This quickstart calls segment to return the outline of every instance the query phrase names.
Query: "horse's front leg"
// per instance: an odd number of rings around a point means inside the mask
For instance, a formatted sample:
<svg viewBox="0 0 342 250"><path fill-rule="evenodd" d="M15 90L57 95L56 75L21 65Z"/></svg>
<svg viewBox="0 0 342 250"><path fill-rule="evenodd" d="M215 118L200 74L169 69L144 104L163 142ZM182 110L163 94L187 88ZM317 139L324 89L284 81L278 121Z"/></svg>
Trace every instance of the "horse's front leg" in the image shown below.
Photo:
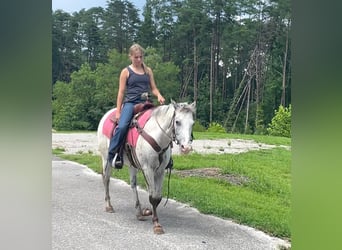
<svg viewBox="0 0 342 250"><path fill-rule="evenodd" d="M150 204L151 202L153 209L153 215L152 219L153 225L153 229L155 234L164 234L164 231L162 227L159 223L159 221L157 213L157 208L159 204L160 203L162 198L160 197L153 197L151 194L149 197Z"/></svg>
<svg viewBox="0 0 342 250"><path fill-rule="evenodd" d="M137 219L142 221L145 220L145 216L147 216L152 215L152 211L150 209L146 208L143 208L142 210L138 194L137 187L137 174L138 170L132 166L128 169L130 169L130 182L134 197L135 204L136 214Z"/></svg>
<svg viewBox="0 0 342 250"><path fill-rule="evenodd" d="M159 221L157 213L157 208L162 199L162 187L164 176L164 166L162 166L155 170L154 174L152 178L153 180L152 184L149 188L150 193L149 198L149 200L152 206L153 210L153 215L152 219L153 225L153 229L155 234L161 234L165 233L162 227L159 223Z"/></svg>
<svg viewBox="0 0 342 250"><path fill-rule="evenodd" d="M109 190L109 186L111 174L111 170L112 170L109 162L108 161L103 159L103 171L102 176L105 189L105 195L106 209L105 207L106 212L114 213L114 210L111 204L110 199Z"/></svg>

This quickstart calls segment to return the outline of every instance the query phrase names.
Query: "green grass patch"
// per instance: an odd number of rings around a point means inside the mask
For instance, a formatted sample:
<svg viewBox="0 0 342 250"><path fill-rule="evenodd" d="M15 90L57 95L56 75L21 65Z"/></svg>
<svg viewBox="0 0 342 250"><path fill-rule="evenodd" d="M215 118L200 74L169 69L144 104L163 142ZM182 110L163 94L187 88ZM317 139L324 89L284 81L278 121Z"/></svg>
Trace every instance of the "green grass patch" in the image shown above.
<svg viewBox="0 0 342 250"><path fill-rule="evenodd" d="M206 139L237 139L252 140L258 143L262 143L275 145L279 145L290 146L291 144L291 138L274 136L264 135L259 135L239 134L220 133L214 132L193 132L195 140Z"/></svg>
<svg viewBox="0 0 342 250"><path fill-rule="evenodd" d="M60 147L56 147L58 148L53 149L53 153L56 154L61 154L65 152L65 149Z"/></svg>
<svg viewBox="0 0 342 250"><path fill-rule="evenodd" d="M188 177L181 177L176 175L172 178L171 187L171 197L179 201L187 203L196 208L203 213L212 214L224 218L228 218L240 223L254 227L275 236L285 238L290 238L291 234L290 229L290 207L291 189L290 162L291 152L287 150L279 148L270 150L252 151L244 154L204 155L195 154L184 156L174 156L174 165L176 170L184 170L206 168L219 168L221 176L228 176L243 177L244 182L239 184L218 178Z"/></svg>
<svg viewBox="0 0 342 250"><path fill-rule="evenodd" d="M193 206L203 213L210 214L256 228L274 236L287 239L291 239L290 223L291 191L291 151L286 149L277 147L272 149L255 151L239 154L202 155L198 154L181 155L174 155L174 170L171 177L170 190L170 198ZM99 173L102 171L100 157L92 154L65 155L61 149L54 149L53 153L62 158L81 163ZM195 172L204 169L214 169L219 172L219 176L194 176L179 174L190 170ZM113 170L113 177L129 182L129 172L125 166L121 171ZM270 138L270 144L290 145L288 138L274 139ZM144 178L140 172L137 179L140 187L145 188ZM164 198L167 194L167 175L164 182L163 192ZM244 180L238 183L229 181L229 177L240 178ZM257 136L257 140L263 140L262 136ZM195 134L195 138L199 139L199 136ZM208 138L213 139L209 134Z"/></svg>

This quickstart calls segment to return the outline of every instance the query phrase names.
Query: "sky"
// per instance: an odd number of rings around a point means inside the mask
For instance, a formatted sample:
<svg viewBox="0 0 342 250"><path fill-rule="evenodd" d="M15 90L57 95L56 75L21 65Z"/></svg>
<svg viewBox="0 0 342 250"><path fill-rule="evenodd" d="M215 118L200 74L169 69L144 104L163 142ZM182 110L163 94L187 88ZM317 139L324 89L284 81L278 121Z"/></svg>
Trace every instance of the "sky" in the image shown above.
<svg viewBox="0 0 342 250"><path fill-rule="evenodd" d="M71 14L74 12L77 12L84 8L86 10L93 7L101 7L106 8L107 6L107 0L52 0L52 10L54 11L58 9L60 9ZM145 0L129 0L136 8L140 10L139 13L142 14L142 9L145 3Z"/></svg>

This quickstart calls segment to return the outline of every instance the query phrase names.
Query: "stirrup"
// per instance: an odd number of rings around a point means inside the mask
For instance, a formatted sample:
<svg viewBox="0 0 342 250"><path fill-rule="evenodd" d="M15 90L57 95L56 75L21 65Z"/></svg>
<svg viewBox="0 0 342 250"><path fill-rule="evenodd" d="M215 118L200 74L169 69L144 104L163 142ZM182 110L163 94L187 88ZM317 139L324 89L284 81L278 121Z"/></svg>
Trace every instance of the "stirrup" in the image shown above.
<svg viewBox="0 0 342 250"><path fill-rule="evenodd" d="M118 153L116 153L111 164L112 166L113 167L117 169L122 169L123 165L122 159L121 158Z"/></svg>

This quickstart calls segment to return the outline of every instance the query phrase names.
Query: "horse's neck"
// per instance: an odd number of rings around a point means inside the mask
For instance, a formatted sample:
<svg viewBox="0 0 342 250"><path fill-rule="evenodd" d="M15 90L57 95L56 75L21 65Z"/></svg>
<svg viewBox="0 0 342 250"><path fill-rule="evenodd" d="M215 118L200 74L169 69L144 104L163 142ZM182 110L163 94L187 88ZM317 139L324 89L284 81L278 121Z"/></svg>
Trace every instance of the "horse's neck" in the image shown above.
<svg viewBox="0 0 342 250"><path fill-rule="evenodd" d="M172 132L173 123L173 119L175 111L173 105L164 105L159 107L161 108L161 109L158 116L155 116L155 118L158 123L162 129L167 130Z"/></svg>
<svg viewBox="0 0 342 250"><path fill-rule="evenodd" d="M165 140L165 137L168 141L172 137L173 127L173 119L175 110L173 106L174 105L163 105L158 107L157 107L155 111L153 112L149 123L148 130L152 133L156 135L156 137L162 140Z"/></svg>

